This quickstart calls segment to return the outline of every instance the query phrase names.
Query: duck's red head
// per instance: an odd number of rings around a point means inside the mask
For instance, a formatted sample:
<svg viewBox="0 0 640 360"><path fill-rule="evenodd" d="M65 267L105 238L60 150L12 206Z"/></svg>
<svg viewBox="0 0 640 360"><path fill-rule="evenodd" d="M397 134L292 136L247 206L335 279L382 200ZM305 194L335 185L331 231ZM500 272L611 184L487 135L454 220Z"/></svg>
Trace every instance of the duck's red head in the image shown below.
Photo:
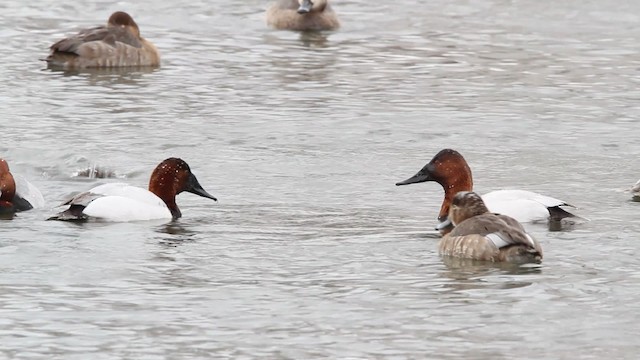
<svg viewBox="0 0 640 360"><path fill-rule="evenodd" d="M117 11L112 14L109 18L107 22L108 26L118 26L127 28L131 32L138 37L140 37L140 31L138 26L131 16L127 13L122 11Z"/></svg>
<svg viewBox="0 0 640 360"><path fill-rule="evenodd" d="M397 186L430 181L434 181L440 184L443 188L445 192L444 198L438 218L439 221L445 222L447 219L451 203L455 194L461 191L472 191L473 187L472 174L470 169L466 161L460 153L451 149L443 149L433 157L431 161L422 168L418 173L406 180L396 183ZM446 228L439 228L443 234L448 232L453 228L450 226Z"/></svg>
<svg viewBox="0 0 640 360"><path fill-rule="evenodd" d="M13 200L15 196L16 188L15 180L9 170L9 167L7 163L4 159L0 159L0 208L5 210L9 209L13 209Z"/></svg>
<svg viewBox="0 0 640 360"><path fill-rule="evenodd" d="M181 217L181 213L176 203L175 199L176 195L184 191L188 192L217 201L217 199L204 190L186 162L178 158L168 158L160 163L152 173L149 184L149 191L155 194L163 200L171 212L174 219Z"/></svg>

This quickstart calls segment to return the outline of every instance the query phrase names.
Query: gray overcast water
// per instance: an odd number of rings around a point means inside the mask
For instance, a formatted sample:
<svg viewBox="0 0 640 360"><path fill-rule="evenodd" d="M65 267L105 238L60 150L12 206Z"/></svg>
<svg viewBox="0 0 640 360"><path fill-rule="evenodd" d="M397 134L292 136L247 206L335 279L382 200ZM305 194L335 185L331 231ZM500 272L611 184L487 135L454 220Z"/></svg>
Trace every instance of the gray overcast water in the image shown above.
<svg viewBox="0 0 640 360"><path fill-rule="evenodd" d="M1 153L15 173L26 176L46 195L47 207L0 222L0 359L204 359L211 358L488 359L539 358L572 359L637 359L640 311L639 206L625 190L639 179L640 84L638 45L640 1L407 1L333 1L343 25L337 33L307 34L267 29L264 19L265 1L27 1L9 0L0 5L0 71ZM580 208L575 212L592 220L567 231L550 232L542 225L526 225L545 248L542 266L518 268L446 262L437 255L434 227L443 192L435 182L398 188L393 184L412 175L445 146L459 150L471 164L478 192L517 187L564 199ZM73 177L74 173L94 163L111 169L130 184L146 187L150 173L162 159L182 156L218 203L186 193L177 198L184 217L175 223L76 224L44 221L67 195L109 180ZM147 71L66 73L47 70L42 60L53 42L84 27L102 24L115 9L129 12L162 53L162 68Z"/></svg>

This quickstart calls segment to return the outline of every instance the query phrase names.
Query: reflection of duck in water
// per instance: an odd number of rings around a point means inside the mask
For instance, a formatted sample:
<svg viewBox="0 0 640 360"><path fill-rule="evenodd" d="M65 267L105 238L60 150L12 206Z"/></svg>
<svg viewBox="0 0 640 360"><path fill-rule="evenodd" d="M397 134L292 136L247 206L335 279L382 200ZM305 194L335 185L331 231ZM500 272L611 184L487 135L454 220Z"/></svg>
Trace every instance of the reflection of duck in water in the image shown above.
<svg viewBox="0 0 640 360"><path fill-rule="evenodd" d="M542 258L542 250L540 244L526 232L520 223L509 216L490 213L480 196L473 192L462 191L456 194L453 198L449 212L449 218L455 226L451 232L443 237L439 244L439 251L441 255L485 261L519 263L540 262Z"/></svg>
<svg viewBox="0 0 640 360"><path fill-rule="evenodd" d="M112 13L106 25L83 30L77 34L61 40L52 45L50 55L45 59L50 67L67 69L82 68L104 68L150 66L158 66L160 62L160 56L155 46L147 40L141 37L138 26L129 14L120 11Z"/></svg>
<svg viewBox="0 0 640 360"><path fill-rule="evenodd" d="M302 31L313 30L317 31L326 30L334 30L339 28L340 24L336 14L330 5L327 0L276 0L269 8L266 13L268 25L274 28L284 30L295 30Z"/></svg>
<svg viewBox="0 0 640 360"><path fill-rule="evenodd" d="M0 214L12 214L16 212L24 211L44 206L44 199L41 193L37 188L22 177L17 175L15 177L10 171L8 164L4 159L0 159Z"/></svg>

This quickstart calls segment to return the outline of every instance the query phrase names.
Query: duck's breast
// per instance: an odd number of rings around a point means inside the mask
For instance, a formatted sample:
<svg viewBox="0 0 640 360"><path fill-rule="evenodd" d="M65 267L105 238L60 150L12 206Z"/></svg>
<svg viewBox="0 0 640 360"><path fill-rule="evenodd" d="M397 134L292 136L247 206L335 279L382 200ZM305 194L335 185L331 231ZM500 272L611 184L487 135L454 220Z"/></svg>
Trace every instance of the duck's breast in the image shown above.
<svg viewBox="0 0 640 360"><path fill-rule="evenodd" d="M478 260L491 261L495 261L499 253L499 250L493 242L488 240L485 236L478 234L469 234L471 235L455 236L445 235L441 240L439 244L439 253L443 256L450 256Z"/></svg>

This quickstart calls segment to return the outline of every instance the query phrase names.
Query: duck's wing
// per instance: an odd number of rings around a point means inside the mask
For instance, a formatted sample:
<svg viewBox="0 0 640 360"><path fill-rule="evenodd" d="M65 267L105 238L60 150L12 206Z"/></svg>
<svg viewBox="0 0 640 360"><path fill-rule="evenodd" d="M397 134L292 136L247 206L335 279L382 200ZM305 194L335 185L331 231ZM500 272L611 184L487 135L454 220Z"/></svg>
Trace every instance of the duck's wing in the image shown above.
<svg viewBox="0 0 640 360"><path fill-rule="evenodd" d="M137 48L141 48L142 44L139 38L129 31L124 27L116 26L100 26L81 31L77 34L61 40L53 44L50 48L52 53L59 52L72 53L80 55L80 49L82 45L96 41L102 41L114 47L116 42L120 42Z"/></svg>
<svg viewBox="0 0 640 360"><path fill-rule="evenodd" d="M483 236L492 241L498 249L514 245L524 245L528 247L535 248L537 243L530 235L528 235L520 223L509 216L487 213L470 218L462 222L455 227L449 235L452 237L475 235Z"/></svg>
<svg viewBox="0 0 640 360"><path fill-rule="evenodd" d="M124 183L108 183L92 188L90 192L107 196L117 196L134 200L154 206L166 207L166 204L156 195L145 189Z"/></svg>

